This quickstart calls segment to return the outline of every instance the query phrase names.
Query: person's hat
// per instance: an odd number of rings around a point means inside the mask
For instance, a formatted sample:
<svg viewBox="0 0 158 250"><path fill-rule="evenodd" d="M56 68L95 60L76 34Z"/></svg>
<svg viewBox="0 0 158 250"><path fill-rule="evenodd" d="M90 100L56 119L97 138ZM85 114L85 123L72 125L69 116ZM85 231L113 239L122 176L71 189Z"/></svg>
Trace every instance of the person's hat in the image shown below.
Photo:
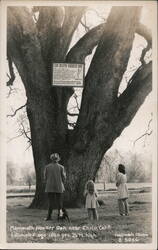
<svg viewBox="0 0 158 250"><path fill-rule="evenodd" d="M60 158L58 153L54 153L50 155L50 159L57 162L60 161Z"/></svg>

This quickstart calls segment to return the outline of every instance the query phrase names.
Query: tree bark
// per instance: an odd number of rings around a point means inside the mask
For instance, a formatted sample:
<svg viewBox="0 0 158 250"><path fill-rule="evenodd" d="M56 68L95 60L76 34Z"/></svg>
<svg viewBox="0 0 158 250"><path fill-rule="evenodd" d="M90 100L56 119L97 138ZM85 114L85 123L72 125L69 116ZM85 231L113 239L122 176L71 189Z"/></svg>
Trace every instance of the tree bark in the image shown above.
<svg viewBox="0 0 158 250"><path fill-rule="evenodd" d="M74 137L73 146L68 163L68 172L67 189L70 196L67 200L73 201L72 204L76 201L79 206L81 202L82 204L84 184L89 179L94 179L104 154L112 145L113 141L118 137L118 132L114 129L118 122L117 111L117 97L119 85L123 74L126 69L134 38L135 31L137 26L140 9L138 8L126 8L117 7L112 9L111 13L104 28L102 36L91 63L90 68L85 79L85 85L83 93L82 102L77 124L74 131ZM123 23L126 23L126 31L122 29Z"/></svg>
<svg viewBox="0 0 158 250"><path fill-rule="evenodd" d="M59 90L53 91L51 85L49 72L47 70L45 62L41 51L41 45L37 37L37 30L35 25L30 17L30 13L24 8L20 8L21 12L14 7L9 8L8 29L8 52L11 58L18 70L25 87L27 99L27 113L30 125L32 143L33 155L36 173L36 190L35 199L32 206L41 207L44 196L44 186L42 181L43 171L45 166L49 161L49 157L52 152L59 152L64 158L63 153L66 154L64 148L65 142L67 126L67 116L66 112L67 102L65 91L63 88L61 95ZM16 31L16 36L13 35ZM25 20L28 20L27 24Z"/></svg>

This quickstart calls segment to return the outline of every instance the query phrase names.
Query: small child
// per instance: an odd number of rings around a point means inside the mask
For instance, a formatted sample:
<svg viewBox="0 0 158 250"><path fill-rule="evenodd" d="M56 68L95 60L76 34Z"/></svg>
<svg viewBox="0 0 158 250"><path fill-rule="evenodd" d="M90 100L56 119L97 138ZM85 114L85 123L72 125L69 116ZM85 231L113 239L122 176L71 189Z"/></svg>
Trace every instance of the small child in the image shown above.
<svg viewBox="0 0 158 250"><path fill-rule="evenodd" d="M125 166L121 164L119 164L118 168L118 172L116 178L116 183L118 194L118 200L119 212L121 216L127 215L126 216L130 215L129 214L128 201L128 190L126 182L127 182L127 179L125 171Z"/></svg>
<svg viewBox="0 0 158 250"><path fill-rule="evenodd" d="M85 186L84 195L86 198L85 207L86 207L88 212L88 216L89 220L98 220L98 218L97 207L99 206L97 200L98 195L96 189L95 190L95 185L93 181L91 180L89 180L86 184Z"/></svg>

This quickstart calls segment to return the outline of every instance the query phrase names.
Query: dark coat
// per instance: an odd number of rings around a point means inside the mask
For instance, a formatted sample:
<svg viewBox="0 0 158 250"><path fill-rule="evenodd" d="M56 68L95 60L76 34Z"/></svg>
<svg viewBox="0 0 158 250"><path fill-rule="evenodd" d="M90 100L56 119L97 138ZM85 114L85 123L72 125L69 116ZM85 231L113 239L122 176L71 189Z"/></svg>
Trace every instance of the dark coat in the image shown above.
<svg viewBox="0 0 158 250"><path fill-rule="evenodd" d="M65 189L64 186L64 182L66 178L66 175L65 170L63 166L57 163L49 163L45 168L44 174L44 178L46 182L45 192L52 192L59 193L63 193Z"/></svg>

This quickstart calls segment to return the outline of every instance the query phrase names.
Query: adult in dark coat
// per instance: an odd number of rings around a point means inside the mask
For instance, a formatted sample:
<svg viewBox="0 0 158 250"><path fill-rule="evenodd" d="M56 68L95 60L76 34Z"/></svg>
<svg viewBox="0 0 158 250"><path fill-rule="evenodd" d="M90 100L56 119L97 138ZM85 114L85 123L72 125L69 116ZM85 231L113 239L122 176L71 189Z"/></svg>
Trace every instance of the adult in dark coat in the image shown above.
<svg viewBox="0 0 158 250"><path fill-rule="evenodd" d="M50 164L46 165L44 173L44 179L46 184L45 188L45 192L48 193L49 206L48 210L48 214L46 220L51 220L51 217L52 211L54 207L56 201L58 212L59 215L60 211L63 207L63 192L65 191L64 184L64 183L66 179L66 175L64 167L58 163L60 160L60 158L58 154L57 153L53 153L50 157L50 158L52 162Z"/></svg>

